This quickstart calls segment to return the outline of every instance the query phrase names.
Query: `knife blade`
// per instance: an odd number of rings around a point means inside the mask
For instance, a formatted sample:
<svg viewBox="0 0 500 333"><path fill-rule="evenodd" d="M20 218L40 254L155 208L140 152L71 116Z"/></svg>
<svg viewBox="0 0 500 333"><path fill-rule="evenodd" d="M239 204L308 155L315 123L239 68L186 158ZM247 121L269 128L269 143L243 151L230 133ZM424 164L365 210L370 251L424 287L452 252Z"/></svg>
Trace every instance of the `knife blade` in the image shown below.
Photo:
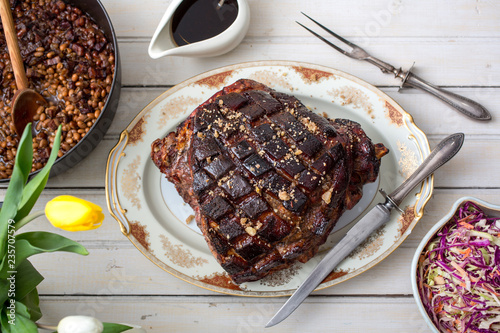
<svg viewBox="0 0 500 333"><path fill-rule="evenodd" d="M379 203L360 219L346 234L325 256L313 270L307 278L267 324L266 328L271 327L279 323L288 317L304 300L330 273L343 260L372 233L384 224L389 221L391 212L395 208L401 211L399 206L407 195L412 191L414 187L428 177L436 170L458 153L464 141L464 133L455 133L442 140L411 176L402 183L398 188L388 195L381 190L386 199L384 203Z"/></svg>

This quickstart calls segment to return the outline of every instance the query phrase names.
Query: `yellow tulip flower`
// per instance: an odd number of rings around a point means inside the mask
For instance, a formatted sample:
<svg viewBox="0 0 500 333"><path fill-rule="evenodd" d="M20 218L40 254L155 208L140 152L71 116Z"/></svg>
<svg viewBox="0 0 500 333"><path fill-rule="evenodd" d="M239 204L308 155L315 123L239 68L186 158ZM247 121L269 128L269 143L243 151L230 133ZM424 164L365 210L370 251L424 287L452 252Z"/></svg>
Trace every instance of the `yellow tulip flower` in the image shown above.
<svg viewBox="0 0 500 333"><path fill-rule="evenodd" d="M95 229L101 226L104 218L101 207L88 201L69 195L62 195L53 199L46 204L45 211L46 216L53 226L68 231L82 231Z"/></svg>

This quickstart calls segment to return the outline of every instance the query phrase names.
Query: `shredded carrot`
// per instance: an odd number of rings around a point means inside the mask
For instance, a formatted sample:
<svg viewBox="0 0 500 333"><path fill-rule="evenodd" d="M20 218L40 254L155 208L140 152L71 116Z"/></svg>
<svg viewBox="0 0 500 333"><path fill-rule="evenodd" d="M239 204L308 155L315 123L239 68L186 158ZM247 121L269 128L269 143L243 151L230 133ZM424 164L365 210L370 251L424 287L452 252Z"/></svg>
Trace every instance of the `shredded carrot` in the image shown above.
<svg viewBox="0 0 500 333"><path fill-rule="evenodd" d="M460 226L470 230L473 230L474 228L474 226L468 223L464 222L460 222L459 224Z"/></svg>
<svg viewBox="0 0 500 333"><path fill-rule="evenodd" d="M467 249L463 250L458 249L457 251L460 253L468 256L471 252L472 251L471 248L468 247Z"/></svg>
<svg viewBox="0 0 500 333"><path fill-rule="evenodd" d="M472 252L471 248L467 248L466 250L458 250L459 253L463 254L463 258L461 259L465 259L470 256L471 251Z"/></svg>
<svg viewBox="0 0 500 333"><path fill-rule="evenodd" d="M490 308L484 306L483 299L499 301L500 297L500 288L494 283L500 276L500 265L493 260L497 251L490 237L500 237L498 228L493 232L488 226L492 220L498 223L500 219L483 219L483 212L472 203L469 203L460 209L450 222L450 227L442 229L428 245L427 252L423 252L421 265L419 273L426 273L423 277L419 277L424 289L420 291L423 303L430 299L425 305L428 312L433 314L433 318L444 332L478 333L483 331L478 328L482 320L490 318L485 316L477 316L478 312L490 314ZM429 280L433 286L426 289L425 284ZM443 275L446 283L442 285ZM482 239L489 238L489 242ZM440 260L445 263L436 262Z"/></svg>
<svg viewBox="0 0 500 333"><path fill-rule="evenodd" d="M458 222L459 224L464 223L466 223L474 219L474 216L472 215L470 215L463 218L464 219L458 220Z"/></svg>
<svg viewBox="0 0 500 333"><path fill-rule="evenodd" d="M427 267L426 271L425 271L423 276L427 276L430 270L430 266L428 267Z"/></svg>
<svg viewBox="0 0 500 333"><path fill-rule="evenodd" d="M467 277L468 279L468 275L464 269L458 265L455 261L451 261L451 265L462 275L462 277L466 278Z"/></svg>
<svg viewBox="0 0 500 333"><path fill-rule="evenodd" d="M483 285L483 288L492 293L496 295L496 296L500 296L500 293L497 292L491 288L490 287L490 286Z"/></svg>

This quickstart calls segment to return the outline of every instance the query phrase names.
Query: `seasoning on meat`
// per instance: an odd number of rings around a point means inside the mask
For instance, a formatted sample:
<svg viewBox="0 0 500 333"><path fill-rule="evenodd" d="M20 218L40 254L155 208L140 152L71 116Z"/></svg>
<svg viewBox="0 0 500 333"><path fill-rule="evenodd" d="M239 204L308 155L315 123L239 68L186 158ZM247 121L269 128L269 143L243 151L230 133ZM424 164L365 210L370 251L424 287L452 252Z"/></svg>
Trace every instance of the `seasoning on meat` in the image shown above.
<svg viewBox="0 0 500 333"><path fill-rule="evenodd" d="M389 152L383 144L374 145L357 123L343 119L327 119L310 111L295 97L275 91L260 83L244 78L222 89L193 111L190 116L165 138L156 140L152 145L151 157L156 165L176 187L179 193L195 212L197 222L214 256L236 284L258 280L275 271L288 267L296 261L305 262L317 253L319 246L323 244L337 221L346 209L351 209L361 198L363 184L377 180L381 157Z"/></svg>

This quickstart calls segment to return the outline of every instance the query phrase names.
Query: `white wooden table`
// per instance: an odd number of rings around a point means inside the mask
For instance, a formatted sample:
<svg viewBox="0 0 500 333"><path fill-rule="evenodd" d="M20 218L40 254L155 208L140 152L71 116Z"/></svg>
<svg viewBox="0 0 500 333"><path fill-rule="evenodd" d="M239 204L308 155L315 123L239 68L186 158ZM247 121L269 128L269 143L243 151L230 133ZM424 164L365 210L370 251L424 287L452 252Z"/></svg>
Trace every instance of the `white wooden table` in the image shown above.
<svg viewBox="0 0 500 333"><path fill-rule="evenodd" d="M373 0L352 1L249 0L252 18L248 35L235 50L223 56L202 59L173 57L151 60L146 53L152 35L170 0L103 0L117 32L122 60L123 78L122 96L114 122L104 139L91 155L69 172L50 180L36 208L42 208L48 200L59 194L77 195L105 207L104 184L106 160L121 131L146 104L168 88L194 75L225 65L254 60L286 60L303 61L332 67L352 74L381 88L413 115L415 122L427 135L432 148L446 135L459 131L466 133L466 141L459 155L436 173L434 194L425 211L425 215L405 242L383 262L367 272L342 284L314 293L292 316L268 332L317 332L334 331L357 332L429 332L414 302L410 282L410 262L417 245L427 230L448 211L454 201L462 196L471 195L496 204L500 202L500 2L493 0L445 0L441 1ZM94 231L64 235L81 242L91 252L88 257L60 253L35 256L32 261L46 279L39 287L44 322L49 323L71 314L95 315L104 321L137 324L152 332L262 332L267 321L284 302L286 298L244 298L219 294L196 287L171 276L146 259L120 232L117 222L107 213L103 227ZM487 123L471 121L432 97L417 91L398 93L398 82L370 65L354 61L335 52L295 24L295 20L306 21L299 12L305 12L388 62L408 68L415 60L417 73L432 82L478 101L491 111L494 119ZM54 231L46 222L39 220L28 228Z"/></svg>

